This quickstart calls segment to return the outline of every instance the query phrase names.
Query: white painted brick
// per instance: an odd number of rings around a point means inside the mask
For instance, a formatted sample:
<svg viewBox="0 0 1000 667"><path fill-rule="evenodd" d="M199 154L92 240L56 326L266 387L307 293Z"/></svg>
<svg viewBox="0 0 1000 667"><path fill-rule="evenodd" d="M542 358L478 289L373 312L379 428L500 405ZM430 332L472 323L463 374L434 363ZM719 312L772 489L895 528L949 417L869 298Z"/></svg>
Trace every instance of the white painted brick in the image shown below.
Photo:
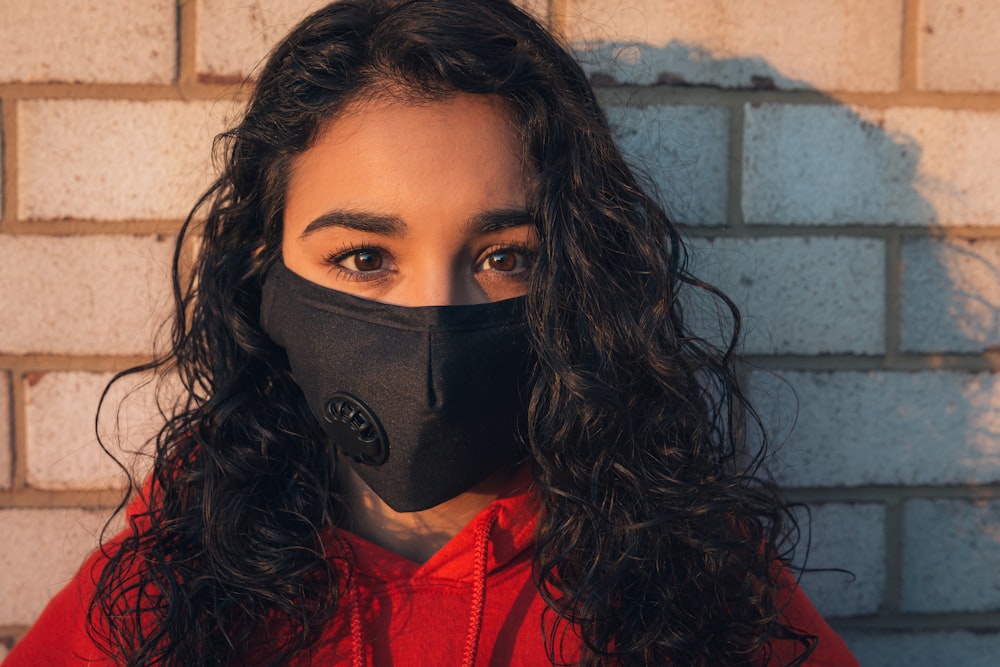
<svg viewBox="0 0 1000 667"><path fill-rule="evenodd" d="M692 239L693 251L692 271L701 278L719 287L737 303L743 316L746 335L745 352L753 354L811 354L834 353L878 354L884 350L885 250L880 240L840 237L776 237L752 239Z"/></svg>
<svg viewBox="0 0 1000 667"><path fill-rule="evenodd" d="M183 218L212 179L211 152L212 138L223 129L234 108L227 102L210 102L87 100L26 100L18 103L18 218L23 219L88 219L111 220Z"/></svg>
<svg viewBox="0 0 1000 667"><path fill-rule="evenodd" d="M101 393L111 378L111 374L80 372L49 372L29 375L26 379L27 451L27 480L31 487L50 489L116 488L125 485L122 471L100 447L94 434L94 421ZM146 441L154 435L163 422L156 408L152 385L142 385L142 378L128 378L114 385L100 413L101 440L139 481L143 479L150 460L135 452L149 452Z"/></svg>
<svg viewBox="0 0 1000 667"><path fill-rule="evenodd" d="M514 0L514 3L533 16L541 23L546 24L549 16L549 0Z"/></svg>
<svg viewBox="0 0 1000 667"><path fill-rule="evenodd" d="M0 353L107 354L148 354L153 348L154 332L164 319L171 303L169 293L169 265L175 241L148 236L108 235L64 236L0 235L0 311L4 320L0 332Z"/></svg>
<svg viewBox="0 0 1000 667"><path fill-rule="evenodd" d="M242 79L263 64L271 48L308 14L328 4L328 0L198 0L198 27L196 65L199 77L204 80L223 80Z"/></svg>
<svg viewBox="0 0 1000 667"><path fill-rule="evenodd" d="M105 512L75 509L0 509L0 534L4 535L0 543L0 590L5 591L0 597L0 625L29 625L38 615L46 603L69 581L80 566L85 556L97 546L100 529L106 517Z"/></svg>
<svg viewBox="0 0 1000 667"><path fill-rule="evenodd" d="M842 635L861 665L865 667L940 667L947 665L966 667L995 667L1000 650L1000 634L994 633L954 631L950 632L847 633Z"/></svg>
<svg viewBox="0 0 1000 667"><path fill-rule="evenodd" d="M793 106L764 104L745 106L743 213L747 223L805 224L888 223L928 224L934 219L933 212L916 191L913 182L920 157L919 147L902 137L891 135L879 126L881 118L842 106Z"/></svg>
<svg viewBox="0 0 1000 667"><path fill-rule="evenodd" d="M979 352L987 348L1000 348L1000 240L930 239L910 239L903 243L903 265L901 289L901 348L907 352Z"/></svg>
<svg viewBox="0 0 1000 667"><path fill-rule="evenodd" d="M1000 6L993 0L924 0L923 9L921 69L921 87L928 90L951 91L991 91L1000 89L1000 72L995 65L1000 59Z"/></svg>
<svg viewBox="0 0 1000 667"><path fill-rule="evenodd" d="M873 614L878 611L884 597L885 581L885 508L877 504L831 504L811 506L811 524L803 511L799 513L800 525L805 529L811 526L811 538L806 566L813 569L836 568L850 570L853 575L842 572L807 571L802 574L801 582L810 599L825 617L837 617ZM803 541L798 547L796 562L801 565L807 533L803 532Z"/></svg>
<svg viewBox="0 0 1000 667"><path fill-rule="evenodd" d="M10 375L6 372L0 372L0 489L10 488L12 480L13 449L12 412L12 405L10 389Z"/></svg>
<svg viewBox="0 0 1000 667"><path fill-rule="evenodd" d="M972 612L1000 609L1000 501L974 501L914 499L904 504L904 542L902 608L908 612Z"/></svg>
<svg viewBox="0 0 1000 667"><path fill-rule="evenodd" d="M166 83L174 79L176 67L177 15L174 0L36 0L26 2L16 1L0 2L0 82Z"/></svg>
<svg viewBox="0 0 1000 667"><path fill-rule="evenodd" d="M582 0L570 3L566 12L568 38L591 73L607 74L622 83L645 84L676 81L731 87L755 87L755 78L763 79L757 86L777 85L782 88L815 88L826 90L890 91L898 89L902 0L839 0L789 3L784 0L756 0L747 3L722 0Z"/></svg>
<svg viewBox="0 0 1000 667"><path fill-rule="evenodd" d="M8 167L5 163L4 159L4 155L8 151L0 151L0 165L0 178L5 180L8 178L6 174ZM3 191L7 188L0 187L0 217L6 212L6 204ZM4 128L0 127L0 147L4 146L8 138L4 136L3 129ZM0 115L3 111L3 103L0 99Z"/></svg>
<svg viewBox="0 0 1000 667"><path fill-rule="evenodd" d="M994 225L1000 220L1000 113L910 108L879 110L826 106L764 105L747 105L744 148L743 212L747 223L824 224Z"/></svg>
<svg viewBox="0 0 1000 667"><path fill-rule="evenodd" d="M919 146L921 152L915 183L916 189L935 213L932 223L943 225L995 225L1000 223L1000 112L961 111L911 108L888 109L885 116L885 127L896 136L903 137Z"/></svg>
<svg viewBox="0 0 1000 667"><path fill-rule="evenodd" d="M639 172L649 175L674 220L682 223L724 225L727 220L729 139L729 112L721 107L694 106L644 107L611 107L607 111L619 145Z"/></svg>
<svg viewBox="0 0 1000 667"><path fill-rule="evenodd" d="M908 485L986 483L1000 480L1000 379L996 374L938 371L912 372L781 372L787 384L761 370L750 374L755 403L780 449L775 473L784 485L802 487L829 487L880 484ZM798 412L794 430L790 431L797 405Z"/></svg>

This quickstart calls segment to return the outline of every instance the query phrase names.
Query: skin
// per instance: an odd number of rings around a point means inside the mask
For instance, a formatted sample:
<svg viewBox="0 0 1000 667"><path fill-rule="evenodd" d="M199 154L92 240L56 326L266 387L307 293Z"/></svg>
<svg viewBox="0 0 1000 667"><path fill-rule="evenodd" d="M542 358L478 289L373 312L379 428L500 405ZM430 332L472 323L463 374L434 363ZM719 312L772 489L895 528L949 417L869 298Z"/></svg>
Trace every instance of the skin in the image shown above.
<svg viewBox="0 0 1000 667"><path fill-rule="evenodd" d="M326 127L314 144L294 161L286 195L282 253L287 268L315 283L365 298L403 306L476 304L524 295L527 273L537 240L526 207L529 180L515 128L501 101L490 97L459 94L441 101L414 103L380 97L349 109ZM338 467L339 480L352 512L354 532L415 562L423 562L466 525L471 518L508 487L512 471L503 469L472 489L428 510L406 513L393 512L345 463Z"/></svg>

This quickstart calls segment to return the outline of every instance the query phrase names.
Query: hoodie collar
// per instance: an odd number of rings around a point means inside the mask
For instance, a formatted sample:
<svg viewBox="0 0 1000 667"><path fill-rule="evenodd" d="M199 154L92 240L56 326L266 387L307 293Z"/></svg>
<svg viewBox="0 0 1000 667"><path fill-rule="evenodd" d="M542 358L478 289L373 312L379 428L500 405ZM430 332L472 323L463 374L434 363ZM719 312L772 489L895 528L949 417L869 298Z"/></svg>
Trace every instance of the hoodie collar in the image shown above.
<svg viewBox="0 0 1000 667"><path fill-rule="evenodd" d="M532 546L539 505L529 465L525 464L516 472L504 493L482 510L458 533L424 563L416 563L350 532L342 531L340 535L348 544L353 555L353 564L358 573L386 581L412 580L430 578L468 581L475 577L477 546L482 543L484 529L488 543L485 567L487 575L507 564Z"/></svg>

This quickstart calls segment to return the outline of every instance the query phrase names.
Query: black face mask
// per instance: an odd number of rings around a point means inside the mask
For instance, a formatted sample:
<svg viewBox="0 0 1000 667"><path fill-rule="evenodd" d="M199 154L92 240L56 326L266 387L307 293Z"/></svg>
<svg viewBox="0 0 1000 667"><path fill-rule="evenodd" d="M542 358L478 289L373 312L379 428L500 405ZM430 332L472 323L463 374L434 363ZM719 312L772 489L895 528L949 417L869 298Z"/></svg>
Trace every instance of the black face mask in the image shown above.
<svg viewBox="0 0 1000 667"><path fill-rule="evenodd" d="M525 395L533 357L525 330L524 297L479 305L403 307L363 299L317 285L292 272L280 262L269 271L262 289L261 324L273 341L285 349L294 378L334 445L350 458L357 473L376 494L394 510L403 512L425 510L468 490L494 472L517 461L526 413Z"/></svg>

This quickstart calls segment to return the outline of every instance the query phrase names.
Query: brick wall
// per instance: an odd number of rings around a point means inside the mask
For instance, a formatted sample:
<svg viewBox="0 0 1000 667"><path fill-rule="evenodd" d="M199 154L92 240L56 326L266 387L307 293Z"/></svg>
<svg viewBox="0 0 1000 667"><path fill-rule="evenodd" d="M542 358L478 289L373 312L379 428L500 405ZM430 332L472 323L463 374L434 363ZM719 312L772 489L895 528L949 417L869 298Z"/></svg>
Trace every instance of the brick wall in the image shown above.
<svg viewBox="0 0 1000 667"><path fill-rule="evenodd" d="M695 267L732 294L746 311L748 380L783 452L775 473L794 497L812 504L812 566L850 568L857 578L831 573L807 574L805 586L867 665L993 665L1000 646L1000 241L1000 6L990 0L538 0L524 3L574 45L593 79L625 148L645 170L693 241ZM168 298L166 283L172 235L210 175L210 141L236 109L235 87L286 29L318 2L309 0L36 0L31 3L0 1L0 103L3 187L0 193L0 638L0 657L91 547L122 478L93 441L93 409L110 373L147 358ZM128 403L124 451L148 431L153 409L141 388ZM100 425L110 432L112 413Z"/></svg>

